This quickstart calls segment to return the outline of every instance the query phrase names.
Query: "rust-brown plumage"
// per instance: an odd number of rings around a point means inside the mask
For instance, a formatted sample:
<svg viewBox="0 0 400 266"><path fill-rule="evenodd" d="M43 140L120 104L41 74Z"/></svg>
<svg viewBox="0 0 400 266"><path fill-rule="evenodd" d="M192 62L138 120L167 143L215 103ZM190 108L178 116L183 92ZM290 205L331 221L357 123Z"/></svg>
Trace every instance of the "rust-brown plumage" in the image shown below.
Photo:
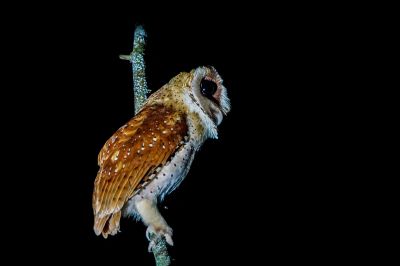
<svg viewBox="0 0 400 266"><path fill-rule="evenodd" d="M156 171L165 164L168 160L179 148L183 142L188 130L184 114L173 109L162 106L153 105L145 107L132 119L128 123L122 127L108 140L100 152L98 158L98 163L100 168L96 178L93 196L94 222L94 230L97 235L101 234L106 238L109 234L113 235L118 232L122 209L125 203L144 187L155 175Z"/></svg>
<svg viewBox="0 0 400 266"><path fill-rule="evenodd" d="M218 138L217 127L230 109L229 99L221 78L213 67L200 67L188 72L181 72L149 97L139 113L120 129L108 140L98 156L98 161L100 168L95 181L93 196L94 222L94 230L97 235L101 234L105 237L116 234L120 227L120 220L122 216L129 216L139 219L147 226L146 235L150 241L149 250L156 244L155 239L150 239L149 235L163 236L169 245L173 245L172 237L173 231L159 211L156 205L167 195L177 188L189 172L190 166L196 154L207 138Z"/></svg>

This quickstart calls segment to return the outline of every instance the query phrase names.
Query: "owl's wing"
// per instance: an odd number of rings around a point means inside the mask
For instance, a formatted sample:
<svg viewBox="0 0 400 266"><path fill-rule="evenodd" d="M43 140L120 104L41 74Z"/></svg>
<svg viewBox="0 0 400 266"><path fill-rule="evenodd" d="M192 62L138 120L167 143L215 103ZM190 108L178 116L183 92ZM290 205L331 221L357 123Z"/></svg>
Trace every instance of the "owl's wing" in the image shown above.
<svg viewBox="0 0 400 266"><path fill-rule="evenodd" d="M100 168L96 178L95 183L92 203L94 212L95 220L94 230L98 236L101 232L105 238L109 234L116 234L119 228L119 222L123 205L148 181L150 176L157 171L157 167L162 167L177 150L182 144L188 131L184 115L162 106L152 106L146 107L131 120L117 131L106 143L100 152L98 158L98 163Z"/></svg>

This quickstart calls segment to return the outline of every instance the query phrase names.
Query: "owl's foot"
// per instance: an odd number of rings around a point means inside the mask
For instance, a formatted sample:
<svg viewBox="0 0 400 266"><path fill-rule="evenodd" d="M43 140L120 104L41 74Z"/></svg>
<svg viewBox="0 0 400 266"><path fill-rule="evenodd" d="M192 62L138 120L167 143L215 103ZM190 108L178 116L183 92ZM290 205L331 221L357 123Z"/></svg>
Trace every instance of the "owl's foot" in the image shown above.
<svg viewBox="0 0 400 266"><path fill-rule="evenodd" d="M150 225L149 225L146 231L146 236L147 238L150 242L148 249L149 252L152 252L152 250L155 246L160 237L164 237L166 241L169 245L173 246L173 242L172 238L173 230L168 226L167 226L163 228L155 228L154 226Z"/></svg>

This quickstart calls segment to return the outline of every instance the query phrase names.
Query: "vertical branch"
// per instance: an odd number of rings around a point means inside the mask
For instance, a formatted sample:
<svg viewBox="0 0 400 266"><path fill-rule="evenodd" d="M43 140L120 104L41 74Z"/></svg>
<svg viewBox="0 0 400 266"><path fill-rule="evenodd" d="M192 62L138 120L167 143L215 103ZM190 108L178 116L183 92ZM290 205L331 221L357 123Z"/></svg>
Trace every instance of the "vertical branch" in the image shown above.
<svg viewBox="0 0 400 266"><path fill-rule="evenodd" d="M145 72L144 52L145 48L147 34L142 26L137 26L135 30L134 35L133 49L130 55L120 55L120 59L127 60L131 62L132 66L133 80L134 99L135 115L140 110L147 98L147 96L150 91L147 87Z"/></svg>
<svg viewBox="0 0 400 266"><path fill-rule="evenodd" d="M156 266L168 266L172 263L170 257L168 253L167 244L165 238L162 236L157 236L154 234L150 234L150 237L151 241L154 241L154 245L152 246L152 250L156 262Z"/></svg>
<svg viewBox="0 0 400 266"><path fill-rule="evenodd" d="M146 40L147 34L142 26L137 26L134 33L134 38L133 49L130 55L120 55L120 59L126 60L130 61L132 65L134 98L135 114L137 114L147 99L147 97L150 92L147 87L145 72L144 51ZM158 236L154 234L150 234L150 239L151 243L154 242L151 249L154 255L156 263L156 266L168 266L172 263L168 252L166 240L163 236Z"/></svg>

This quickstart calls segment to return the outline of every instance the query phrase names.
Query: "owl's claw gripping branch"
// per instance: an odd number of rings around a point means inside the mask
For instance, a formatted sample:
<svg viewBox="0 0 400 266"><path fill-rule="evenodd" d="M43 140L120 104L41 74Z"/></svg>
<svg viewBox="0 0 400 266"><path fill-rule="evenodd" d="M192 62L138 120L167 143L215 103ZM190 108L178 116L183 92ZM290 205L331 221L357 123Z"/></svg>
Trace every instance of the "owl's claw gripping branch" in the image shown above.
<svg viewBox="0 0 400 266"><path fill-rule="evenodd" d="M173 246L173 242L172 237L173 231L171 227L169 227L165 220L162 216L158 210L156 203L150 200L144 199L136 203L136 208L142 218L143 222L148 226L146 232L146 236L150 242L149 248L149 252L151 252L156 240L160 236L165 238L165 240L169 245Z"/></svg>
<svg viewBox="0 0 400 266"><path fill-rule="evenodd" d="M146 231L146 236L147 238L150 242L148 250L150 252L152 252L152 249L156 243L156 242L160 241L159 238L161 238L161 241L165 241L167 243L171 246L175 245L174 244L172 238L173 229L167 226L165 229L160 229L158 230L153 227L155 226L149 225Z"/></svg>

